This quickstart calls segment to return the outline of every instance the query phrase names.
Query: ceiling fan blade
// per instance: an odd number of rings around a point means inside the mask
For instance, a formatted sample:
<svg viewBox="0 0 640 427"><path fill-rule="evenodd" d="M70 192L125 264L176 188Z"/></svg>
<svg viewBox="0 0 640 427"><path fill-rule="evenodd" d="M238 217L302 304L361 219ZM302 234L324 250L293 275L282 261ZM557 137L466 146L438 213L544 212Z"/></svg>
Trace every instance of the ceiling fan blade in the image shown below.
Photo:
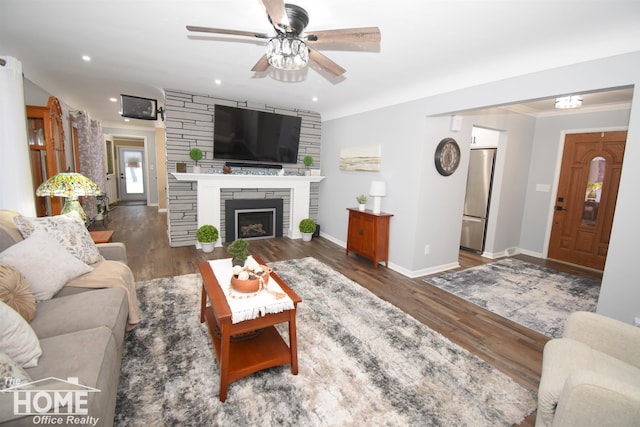
<svg viewBox="0 0 640 427"><path fill-rule="evenodd" d="M220 34L231 35L235 35L260 38L267 39L271 37L266 34L253 32L233 30L205 27L187 25L186 27L188 31Z"/></svg>
<svg viewBox="0 0 640 427"><path fill-rule="evenodd" d="M288 16L286 12L285 5L283 0L262 0L271 21L274 26L290 31L290 25Z"/></svg>
<svg viewBox="0 0 640 427"><path fill-rule="evenodd" d="M257 72L261 72L266 71L269 67L270 65L268 61L267 55L265 53L260 59L253 67L251 71Z"/></svg>
<svg viewBox="0 0 640 427"><path fill-rule="evenodd" d="M324 55L313 48L309 48L310 59L317 63L318 65L332 74L336 76L340 76L346 72L346 70L330 59Z"/></svg>
<svg viewBox="0 0 640 427"><path fill-rule="evenodd" d="M306 36L308 42L313 44L318 43L347 42L351 43L366 42L380 42L381 38L381 34L378 27L365 27L361 28L352 28L310 32Z"/></svg>

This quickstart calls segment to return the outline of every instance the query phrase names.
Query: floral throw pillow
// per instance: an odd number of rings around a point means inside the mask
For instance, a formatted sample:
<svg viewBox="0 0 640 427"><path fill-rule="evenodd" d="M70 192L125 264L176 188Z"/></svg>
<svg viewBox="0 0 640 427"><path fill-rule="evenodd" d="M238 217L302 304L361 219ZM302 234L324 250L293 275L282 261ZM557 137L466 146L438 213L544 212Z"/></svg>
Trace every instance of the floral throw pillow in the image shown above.
<svg viewBox="0 0 640 427"><path fill-rule="evenodd" d="M68 214L47 217L31 218L20 215L13 219L25 240L36 230L43 230L49 234L62 246L71 254L86 264L92 264L104 260L79 215L75 211Z"/></svg>

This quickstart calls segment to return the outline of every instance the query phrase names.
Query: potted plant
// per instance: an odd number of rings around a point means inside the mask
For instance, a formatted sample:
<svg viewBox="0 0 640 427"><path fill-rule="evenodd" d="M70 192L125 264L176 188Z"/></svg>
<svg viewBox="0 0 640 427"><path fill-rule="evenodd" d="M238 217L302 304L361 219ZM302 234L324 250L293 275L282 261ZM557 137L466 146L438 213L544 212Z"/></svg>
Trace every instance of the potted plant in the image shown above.
<svg viewBox="0 0 640 427"><path fill-rule="evenodd" d="M233 256L233 260L232 261L233 265L239 265L243 266L245 261L248 257L248 248L249 244L246 240L242 239L237 239L227 247L227 252Z"/></svg>
<svg viewBox="0 0 640 427"><path fill-rule="evenodd" d="M196 233L196 239L200 244L202 248L203 252L209 253L213 251L219 236L219 232L215 226L207 224L199 227Z"/></svg>
<svg viewBox="0 0 640 427"><path fill-rule="evenodd" d="M365 205L368 199L366 195L362 194L358 196L357 195L356 199L359 205L359 209L360 211L364 211L365 209Z"/></svg>
<svg viewBox="0 0 640 427"><path fill-rule="evenodd" d="M300 221L299 225L299 229L302 235L303 241L308 242L311 240L313 234L316 230L316 223L313 219L309 218L305 218Z"/></svg>
<svg viewBox="0 0 640 427"><path fill-rule="evenodd" d="M306 172L305 173L306 175L310 175L309 167L313 164L313 157L309 155L305 155L303 159L303 162L306 168Z"/></svg>
<svg viewBox="0 0 640 427"><path fill-rule="evenodd" d="M197 162L203 158L203 154L202 150L196 147L195 147L190 150L189 155L191 159L195 161L196 164L193 169L193 173L200 173L200 166L197 165Z"/></svg>

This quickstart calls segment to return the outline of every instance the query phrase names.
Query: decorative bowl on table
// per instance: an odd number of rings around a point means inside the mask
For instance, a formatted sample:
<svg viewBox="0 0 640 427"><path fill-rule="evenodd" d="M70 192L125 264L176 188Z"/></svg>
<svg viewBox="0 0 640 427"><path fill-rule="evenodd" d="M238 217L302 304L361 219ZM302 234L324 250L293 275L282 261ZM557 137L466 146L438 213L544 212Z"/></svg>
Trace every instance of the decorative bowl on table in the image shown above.
<svg viewBox="0 0 640 427"><path fill-rule="evenodd" d="M253 268L247 267L248 266L242 267L238 266L234 267L233 275L231 279L231 287L238 292L249 293L258 291L265 287L269 279L269 274L273 271L268 266L260 265Z"/></svg>

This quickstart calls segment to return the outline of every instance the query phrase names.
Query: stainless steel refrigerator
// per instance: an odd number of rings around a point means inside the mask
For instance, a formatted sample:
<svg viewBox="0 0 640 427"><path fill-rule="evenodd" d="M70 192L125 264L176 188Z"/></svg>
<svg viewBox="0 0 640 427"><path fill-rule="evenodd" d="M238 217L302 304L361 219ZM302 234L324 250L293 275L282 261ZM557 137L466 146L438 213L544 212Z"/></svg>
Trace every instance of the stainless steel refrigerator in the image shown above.
<svg viewBox="0 0 640 427"><path fill-rule="evenodd" d="M488 217L496 149L475 149L470 151L470 158L463 215L462 229L460 247L464 249L469 249L481 253L484 249L487 217Z"/></svg>

